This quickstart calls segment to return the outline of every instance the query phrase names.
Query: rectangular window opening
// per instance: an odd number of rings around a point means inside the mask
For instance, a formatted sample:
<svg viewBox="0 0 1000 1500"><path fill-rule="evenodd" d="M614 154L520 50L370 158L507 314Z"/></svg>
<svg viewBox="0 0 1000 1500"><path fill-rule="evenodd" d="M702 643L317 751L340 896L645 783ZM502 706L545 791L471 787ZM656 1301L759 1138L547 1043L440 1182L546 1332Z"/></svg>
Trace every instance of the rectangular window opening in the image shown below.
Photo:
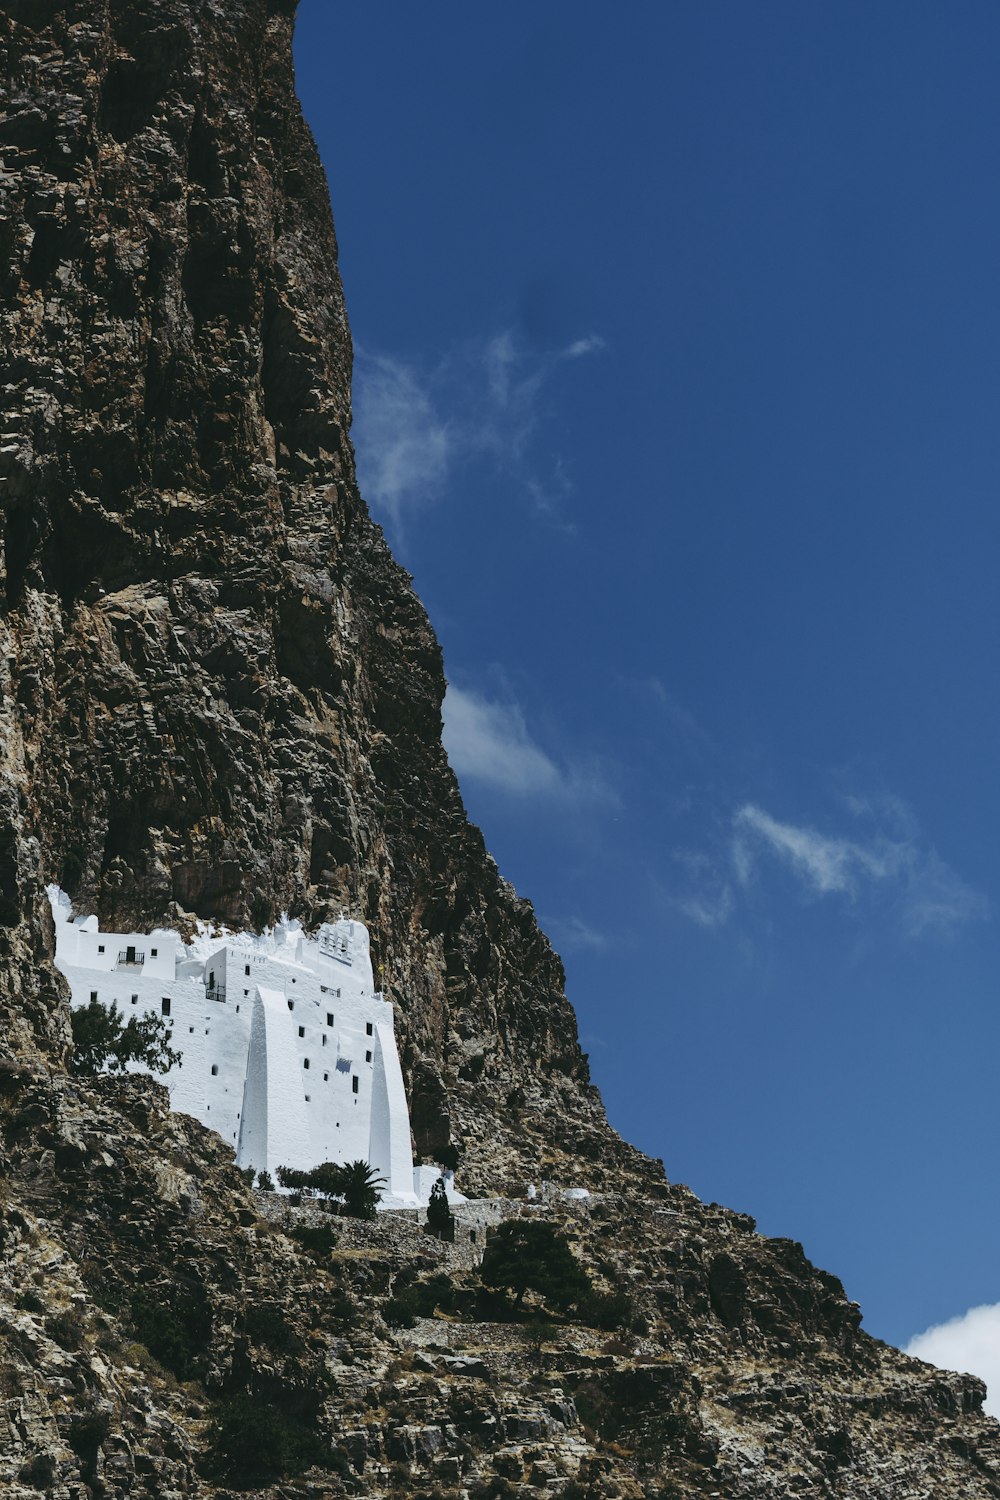
<svg viewBox="0 0 1000 1500"><path fill-rule="evenodd" d="M352 1092L356 1095L359 1091L359 1079L357 1075L352 1075Z"/></svg>
<svg viewBox="0 0 1000 1500"><path fill-rule="evenodd" d="M171 1001L169 997L162 997L161 1002L161 1014L164 1016L170 1016L171 1012Z"/></svg>

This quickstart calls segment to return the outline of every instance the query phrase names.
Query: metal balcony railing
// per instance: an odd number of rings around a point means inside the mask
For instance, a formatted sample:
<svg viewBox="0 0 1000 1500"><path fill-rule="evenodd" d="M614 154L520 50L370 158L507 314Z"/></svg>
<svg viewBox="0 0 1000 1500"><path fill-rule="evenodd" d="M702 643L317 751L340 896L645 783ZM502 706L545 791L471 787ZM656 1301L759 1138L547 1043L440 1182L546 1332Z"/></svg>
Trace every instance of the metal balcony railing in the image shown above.
<svg viewBox="0 0 1000 1500"><path fill-rule="evenodd" d="M127 949L119 952L116 968L138 968L143 966L145 962L145 952L134 949Z"/></svg>

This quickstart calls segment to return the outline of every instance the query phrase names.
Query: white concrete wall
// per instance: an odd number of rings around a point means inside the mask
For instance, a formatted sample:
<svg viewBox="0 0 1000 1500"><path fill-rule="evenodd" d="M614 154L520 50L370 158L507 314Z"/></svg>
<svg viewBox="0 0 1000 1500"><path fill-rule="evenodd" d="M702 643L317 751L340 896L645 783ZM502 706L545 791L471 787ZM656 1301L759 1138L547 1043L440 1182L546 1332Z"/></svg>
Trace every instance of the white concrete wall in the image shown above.
<svg viewBox="0 0 1000 1500"><path fill-rule="evenodd" d="M392 1006L374 991L368 934L361 923L344 921L322 928L317 942L296 933L269 939L203 937L187 948L174 933L132 935L99 934L93 918L83 927L65 919L67 906L53 899L57 938L56 963L70 981L73 1006L86 1005L93 993L104 1005L115 1001L124 1015L150 1013L167 1017L173 1046L181 1053L181 1063L164 1077L174 1108L190 1114L217 1131L233 1147L240 1165L274 1172L278 1164L306 1170L324 1161L368 1160L387 1180L393 1206L415 1203L408 1108L394 1035ZM131 946L147 956L144 964L120 968L117 957Z"/></svg>

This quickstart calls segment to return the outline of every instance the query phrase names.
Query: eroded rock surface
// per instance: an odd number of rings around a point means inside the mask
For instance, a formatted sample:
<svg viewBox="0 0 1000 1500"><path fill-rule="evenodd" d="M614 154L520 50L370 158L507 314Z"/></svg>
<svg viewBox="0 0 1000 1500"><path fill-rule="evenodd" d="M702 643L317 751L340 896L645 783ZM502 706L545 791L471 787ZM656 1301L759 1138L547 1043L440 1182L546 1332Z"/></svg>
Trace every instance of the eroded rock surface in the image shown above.
<svg viewBox="0 0 1000 1500"><path fill-rule="evenodd" d="M443 662L423 609L358 495L349 438L351 353L325 179L294 94L290 49L292 5L245 0L216 5L175 0L5 4L0 37L5 66L2 383L4 753L0 788L8 831L0 857L0 920L12 935L39 921L41 883L55 879L113 930L206 917L258 927L284 909L313 925L345 908L369 923L383 985L396 1004L418 1150L462 1136L473 1176L488 1145L489 1172L518 1166L550 1133L531 1115L543 1098L592 1156L618 1153L588 1079L558 958L469 825L440 742ZM520 1088L525 1102L514 1130L506 1100ZM36 930L32 958L47 945Z"/></svg>
<svg viewBox="0 0 1000 1500"><path fill-rule="evenodd" d="M1000 1428L981 1415L982 1384L920 1365L866 1337L837 1279L812 1268L796 1244L759 1238L750 1219L699 1202L616 1137L588 1080L558 959L468 823L440 742L441 654L423 610L357 493L349 436L351 355L325 180L292 89L292 0L0 0L0 161L2 587L0 626L0 1490L16 1498L224 1496L246 1481L225 1468L226 1427L285 1456L254 1488L269 1495L684 1496L978 1497L1000 1495ZM221 1139L167 1110L164 1091L146 1080L83 1082L67 1077L68 1015L43 885L53 879L110 926L188 925L196 917L260 925L283 908L312 925L346 907L369 923L398 1023L418 1150L460 1145L465 1192L513 1196L476 1209L479 1238L442 1246L405 1219L336 1227L332 1246L317 1215L251 1196ZM615 1315L603 1330L580 1311L542 1327L484 1295L476 1270L488 1221L544 1213L561 1225ZM439 1277L445 1303L403 1327L390 1314L401 1289ZM591 1200L529 1204L523 1188L543 1176L593 1189Z"/></svg>

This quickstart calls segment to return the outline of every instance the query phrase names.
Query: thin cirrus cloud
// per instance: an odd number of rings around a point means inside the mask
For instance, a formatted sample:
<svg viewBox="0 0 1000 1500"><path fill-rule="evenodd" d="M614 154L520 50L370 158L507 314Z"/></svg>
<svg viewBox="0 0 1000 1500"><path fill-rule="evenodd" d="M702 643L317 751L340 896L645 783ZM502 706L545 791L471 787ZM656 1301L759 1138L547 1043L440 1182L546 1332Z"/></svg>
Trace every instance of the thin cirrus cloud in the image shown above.
<svg viewBox="0 0 1000 1500"><path fill-rule="evenodd" d="M685 889L672 897L672 903L699 926L720 927L737 911L740 899L764 888L768 866L782 867L809 899L834 898L857 906L867 901L890 909L903 936L916 939L934 935L948 935L967 924L988 917L987 899L959 876L935 851L921 843L917 822L911 810L896 799L871 802L855 798L846 803L854 816L874 823L866 838L824 833L813 827L782 821L754 803L743 804L732 815L726 852L716 857L682 851L677 857L689 876Z"/></svg>
<svg viewBox="0 0 1000 1500"><path fill-rule="evenodd" d="M456 437L436 411L430 395L414 369L395 359L371 354L358 362L362 377L355 384L355 433L359 470L366 493L398 524L405 506L432 497L444 484L455 449Z"/></svg>
<svg viewBox="0 0 1000 1500"><path fill-rule="evenodd" d="M608 948L608 938L606 932L593 926L577 915L559 917L543 914L541 919L545 930L561 952L601 952Z"/></svg>
<svg viewBox="0 0 1000 1500"><path fill-rule="evenodd" d="M974 1307L949 1321L933 1326L911 1339L905 1348L905 1353L945 1370L974 1374L986 1382L988 1391L984 1409L990 1415L1000 1418L1000 1304L988 1304Z"/></svg>
<svg viewBox="0 0 1000 1500"><path fill-rule="evenodd" d="M476 782L517 798L542 798L571 802L616 801L613 793L598 771L572 759L559 759L542 749L531 736L522 710L515 702L495 700L449 684L443 706L443 740L451 765L461 780Z"/></svg>
<svg viewBox="0 0 1000 1500"><path fill-rule="evenodd" d="M561 366L605 349L604 341L595 335L580 338L553 353L541 355L526 349L510 331L502 331L485 340L474 341L445 355L433 368L425 369L398 356L358 348L355 371L353 432L362 491L398 532L404 528L407 514L440 498L457 468L481 458L518 481L538 517L565 530L572 529L562 512L573 485L559 456L542 452L536 439L545 412L539 396Z"/></svg>

